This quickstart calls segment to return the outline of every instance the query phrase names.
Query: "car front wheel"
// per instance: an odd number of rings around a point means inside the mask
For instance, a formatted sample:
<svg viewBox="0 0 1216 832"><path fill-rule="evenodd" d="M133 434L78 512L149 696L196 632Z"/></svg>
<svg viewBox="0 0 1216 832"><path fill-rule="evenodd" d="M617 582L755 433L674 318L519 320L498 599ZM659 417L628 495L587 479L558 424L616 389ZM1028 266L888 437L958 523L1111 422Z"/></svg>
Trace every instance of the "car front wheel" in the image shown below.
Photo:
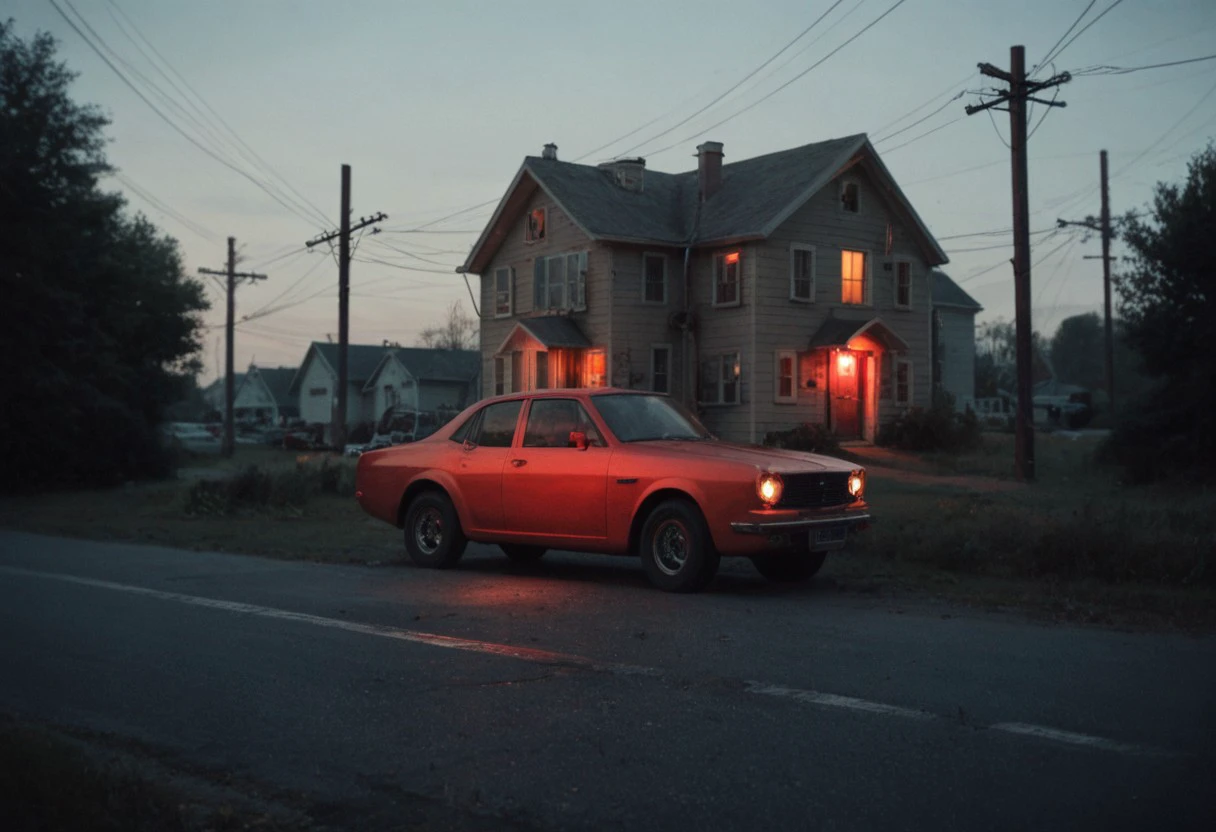
<svg viewBox="0 0 1216 832"><path fill-rule="evenodd" d="M680 500L670 500L659 504L652 510L643 527L640 540L640 554L647 576L655 586L666 591L687 593L701 590L712 580L718 568L720 557L713 544L705 521L698 508L689 502Z"/></svg>
<svg viewBox="0 0 1216 832"><path fill-rule="evenodd" d="M404 526L405 549L410 558L416 565L429 568L449 568L457 564L463 554L467 544L456 511L449 498L440 492L427 491L414 498L407 511Z"/></svg>
<svg viewBox="0 0 1216 832"><path fill-rule="evenodd" d="M814 553L805 552L801 553L783 553L759 555L752 558L758 572L768 580L784 583L793 583L807 581L819 572L825 561L826 553L822 552Z"/></svg>

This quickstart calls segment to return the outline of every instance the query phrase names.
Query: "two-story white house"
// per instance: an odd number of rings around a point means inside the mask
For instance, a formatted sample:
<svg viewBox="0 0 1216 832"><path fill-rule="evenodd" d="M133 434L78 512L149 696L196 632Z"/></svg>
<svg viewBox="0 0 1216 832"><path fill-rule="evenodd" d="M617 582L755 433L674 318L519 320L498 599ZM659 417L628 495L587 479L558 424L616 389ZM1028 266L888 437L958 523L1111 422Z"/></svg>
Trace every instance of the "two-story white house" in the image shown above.
<svg viewBox="0 0 1216 832"><path fill-rule="evenodd" d="M758 442L766 432L808 422L829 424L842 439L874 439L878 427L906 408L930 406L933 380L931 269L948 259L899 188L865 135L853 135L723 165L723 145L710 141L698 146L698 170L675 175L647 170L643 158L621 159L595 166L560 162L554 145L547 145L541 158L527 156L460 271L481 276L483 394L488 395L543 387L610 386L665 391L698 408L710 430L727 439Z"/></svg>

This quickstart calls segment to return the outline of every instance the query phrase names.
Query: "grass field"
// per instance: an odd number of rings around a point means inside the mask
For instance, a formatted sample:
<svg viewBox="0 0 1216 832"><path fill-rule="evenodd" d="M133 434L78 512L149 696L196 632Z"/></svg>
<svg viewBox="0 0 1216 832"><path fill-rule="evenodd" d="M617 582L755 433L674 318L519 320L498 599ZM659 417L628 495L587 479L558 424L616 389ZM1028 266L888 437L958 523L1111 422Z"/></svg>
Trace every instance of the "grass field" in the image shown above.
<svg viewBox="0 0 1216 832"><path fill-rule="evenodd" d="M1063 619L1110 624L1216 629L1216 570L1209 562L1216 549L1216 494L1172 488L1132 489L1119 485L1110 471L1091 462L1096 442L1039 436L1039 481L1027 486L998 478L1012 469L1012 437L989 434L981 451L955 457L881 453L870 469L868 496L878 521L860 537L853 551L829 558L822 580L845 591L938 597L986 607L1015 608ZM211 459L184 480L136 485L110 491L48 494L0 500L0 526L50 534L329 562L374 563L403 558L400 531L365 515L347 492L354 461L246 447L232 460ZM223 509L199 497L199 475L241 476L253 464L263 473L261 504L253 508L239 501ZM220 485L205 484L209 495Z"/></svg>

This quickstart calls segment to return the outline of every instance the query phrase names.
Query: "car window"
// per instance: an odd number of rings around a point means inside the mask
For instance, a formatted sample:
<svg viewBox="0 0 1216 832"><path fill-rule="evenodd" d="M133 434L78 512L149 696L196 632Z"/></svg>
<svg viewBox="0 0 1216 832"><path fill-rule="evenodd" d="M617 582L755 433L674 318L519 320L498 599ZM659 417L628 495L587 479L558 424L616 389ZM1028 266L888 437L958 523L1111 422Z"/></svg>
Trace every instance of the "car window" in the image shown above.
<svg viewBox="0 0 1216 832"><path fill-rule="evenodd" d="M642 394L601 394L592 397L592 402L613 434L622 442L664 440L702 441L713 437L691 412L667 396Z"/></svg>
<svg viewBox="0 0 1216 832"><path fill-rule="evenodd" d="M489 405L481 411L481 420L475 443L483 447L510 447L515 433L518 417L522 404L521 399Z"/></svg>
<svg viewBox="0 0 1216 832"><path fill-rule="evenodd" d="M480 412L475 412L460 425L453 433L450 437L451 441L463 443L468 436L475 423Z"/></svg>
<svg viewBox="0 0 1216 832"><path fill-rule="evenodd" d="M580 431L586 434L589 443L595 445L603 445L598 432L584 409L577 401L570 399L539 399L533 401L529 413L523 443L523 447L570 447L569 434L573 431Z"/></svg>

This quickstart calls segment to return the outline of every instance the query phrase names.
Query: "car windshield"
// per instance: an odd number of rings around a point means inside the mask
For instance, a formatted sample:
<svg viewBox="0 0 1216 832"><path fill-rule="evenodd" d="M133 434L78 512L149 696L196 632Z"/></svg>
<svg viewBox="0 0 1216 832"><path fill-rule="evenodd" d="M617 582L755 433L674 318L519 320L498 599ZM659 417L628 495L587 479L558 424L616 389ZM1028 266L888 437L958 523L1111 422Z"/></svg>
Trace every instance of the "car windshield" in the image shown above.
<svg viewBox="0 0 1216 832"><path fill-rule="evenodd" d="M593 395L592 401L615 436L622 442L633 442L655 440L701 441L712 439L711 435L692 413L671 399L661 395L619 394Z"/></svg>

